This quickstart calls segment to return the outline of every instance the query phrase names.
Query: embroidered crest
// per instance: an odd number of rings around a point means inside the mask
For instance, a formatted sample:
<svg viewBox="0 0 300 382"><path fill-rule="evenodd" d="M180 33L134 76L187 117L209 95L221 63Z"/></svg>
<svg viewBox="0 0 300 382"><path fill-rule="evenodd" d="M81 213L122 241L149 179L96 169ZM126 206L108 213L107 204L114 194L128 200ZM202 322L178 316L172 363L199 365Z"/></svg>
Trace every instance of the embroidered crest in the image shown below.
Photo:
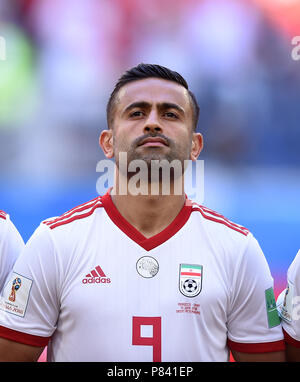
<svg viewBox="0 0 300 382"><path fill-rule="evenodd" d="M182 294L187 297L195 297L200 293L202 289L203 267L202 265L180 264L179 277L179 289Z"/></svg>

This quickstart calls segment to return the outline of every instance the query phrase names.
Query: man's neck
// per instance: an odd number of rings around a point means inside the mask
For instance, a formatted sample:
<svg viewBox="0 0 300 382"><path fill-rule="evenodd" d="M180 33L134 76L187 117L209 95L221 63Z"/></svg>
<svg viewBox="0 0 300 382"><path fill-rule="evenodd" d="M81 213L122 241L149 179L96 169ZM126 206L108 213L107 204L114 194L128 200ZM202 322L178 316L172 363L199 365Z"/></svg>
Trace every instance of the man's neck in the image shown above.
<svg viewBox="0 0 300 382"><path fill-rule="evenodd" d="M111 194L112 200L121 215L142 234L147 238L154 236L165 229L177 216L185 204L185 194L179 195L153 195L155 196L147 195L115 195L113 191Z"/></svg>

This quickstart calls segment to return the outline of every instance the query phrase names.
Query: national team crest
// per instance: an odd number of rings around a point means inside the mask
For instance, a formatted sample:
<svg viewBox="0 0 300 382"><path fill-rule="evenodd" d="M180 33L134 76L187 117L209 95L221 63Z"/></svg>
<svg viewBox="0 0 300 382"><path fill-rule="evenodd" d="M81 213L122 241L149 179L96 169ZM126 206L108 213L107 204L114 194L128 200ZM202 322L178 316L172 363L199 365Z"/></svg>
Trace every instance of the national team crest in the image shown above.
<svg viewBox="0 0 300 382"><path fill-rule="evenodd" d="M203 267L202 265L180 264L179 277L179 289L181 293L185 296L190 297L194 297L198 295L201 291L202 287Z"/></svg>

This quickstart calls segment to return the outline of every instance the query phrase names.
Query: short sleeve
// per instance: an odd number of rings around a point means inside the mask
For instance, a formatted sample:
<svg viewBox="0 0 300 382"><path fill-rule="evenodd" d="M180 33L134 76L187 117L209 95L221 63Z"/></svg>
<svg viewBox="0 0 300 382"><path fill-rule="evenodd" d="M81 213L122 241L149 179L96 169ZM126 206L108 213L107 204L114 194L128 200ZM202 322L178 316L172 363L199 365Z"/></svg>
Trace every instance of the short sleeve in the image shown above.
<svg viewBox="0 0 300 382"><path fill-rule="evenodd" d="M59 311L59 277L60 273L54 245L47 227L42 223L30 239L21 253L16 262L11 273L7 279L1 294L0 317L0 336L14 341L36 346L46 346L55 329Z"/></svg>
<svg viewBox="0 0 300 382"><path fill-rule="evenodd" d="M279 313L282 319L282 325L286 342L300 349L300 249L295 258L289 268L287 274L287 287L280 295L277 300L277 302Z"/></svg>
<svg viewBox="0 0 300 382"><path fill-rule="evenodd" d="M228 316L228 345L231 350L250 353L260 353L284 350L283 334L277 310L273 289L273 280L265 257L256 239L250 233L247 238L248 242L245 249L238 262L233 277L230 310Z"/></svg>
<svg viewBox="0 0 300 382"><path fill-rule="evenodd" d="M22 249L24 248L24 242L21 236L14 225L11 221L8 214L5 220L0 221L1 225L0 230L0 290L1 290L7 277L11 270Z"/></svg>

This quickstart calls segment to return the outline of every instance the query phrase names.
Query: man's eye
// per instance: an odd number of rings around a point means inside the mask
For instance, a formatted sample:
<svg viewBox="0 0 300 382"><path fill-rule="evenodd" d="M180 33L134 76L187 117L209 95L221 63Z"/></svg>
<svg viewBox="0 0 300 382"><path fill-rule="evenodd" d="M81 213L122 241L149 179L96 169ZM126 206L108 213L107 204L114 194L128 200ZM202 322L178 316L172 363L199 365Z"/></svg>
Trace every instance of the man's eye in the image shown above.
<svg viewBox="0 0 300 382"><path fill-rule="evenodd" d="M130 116L131 117L138 117L143 115L143 112L141 111L135 111L131 113Z"/></svg>
<svg viewBox="0 0 300 382"><path fill-rule="evenodd" d="M169 118L173 118L177 119L178 117L175 113L171 112L167 112L166 111L165 116Z"/></svg>

